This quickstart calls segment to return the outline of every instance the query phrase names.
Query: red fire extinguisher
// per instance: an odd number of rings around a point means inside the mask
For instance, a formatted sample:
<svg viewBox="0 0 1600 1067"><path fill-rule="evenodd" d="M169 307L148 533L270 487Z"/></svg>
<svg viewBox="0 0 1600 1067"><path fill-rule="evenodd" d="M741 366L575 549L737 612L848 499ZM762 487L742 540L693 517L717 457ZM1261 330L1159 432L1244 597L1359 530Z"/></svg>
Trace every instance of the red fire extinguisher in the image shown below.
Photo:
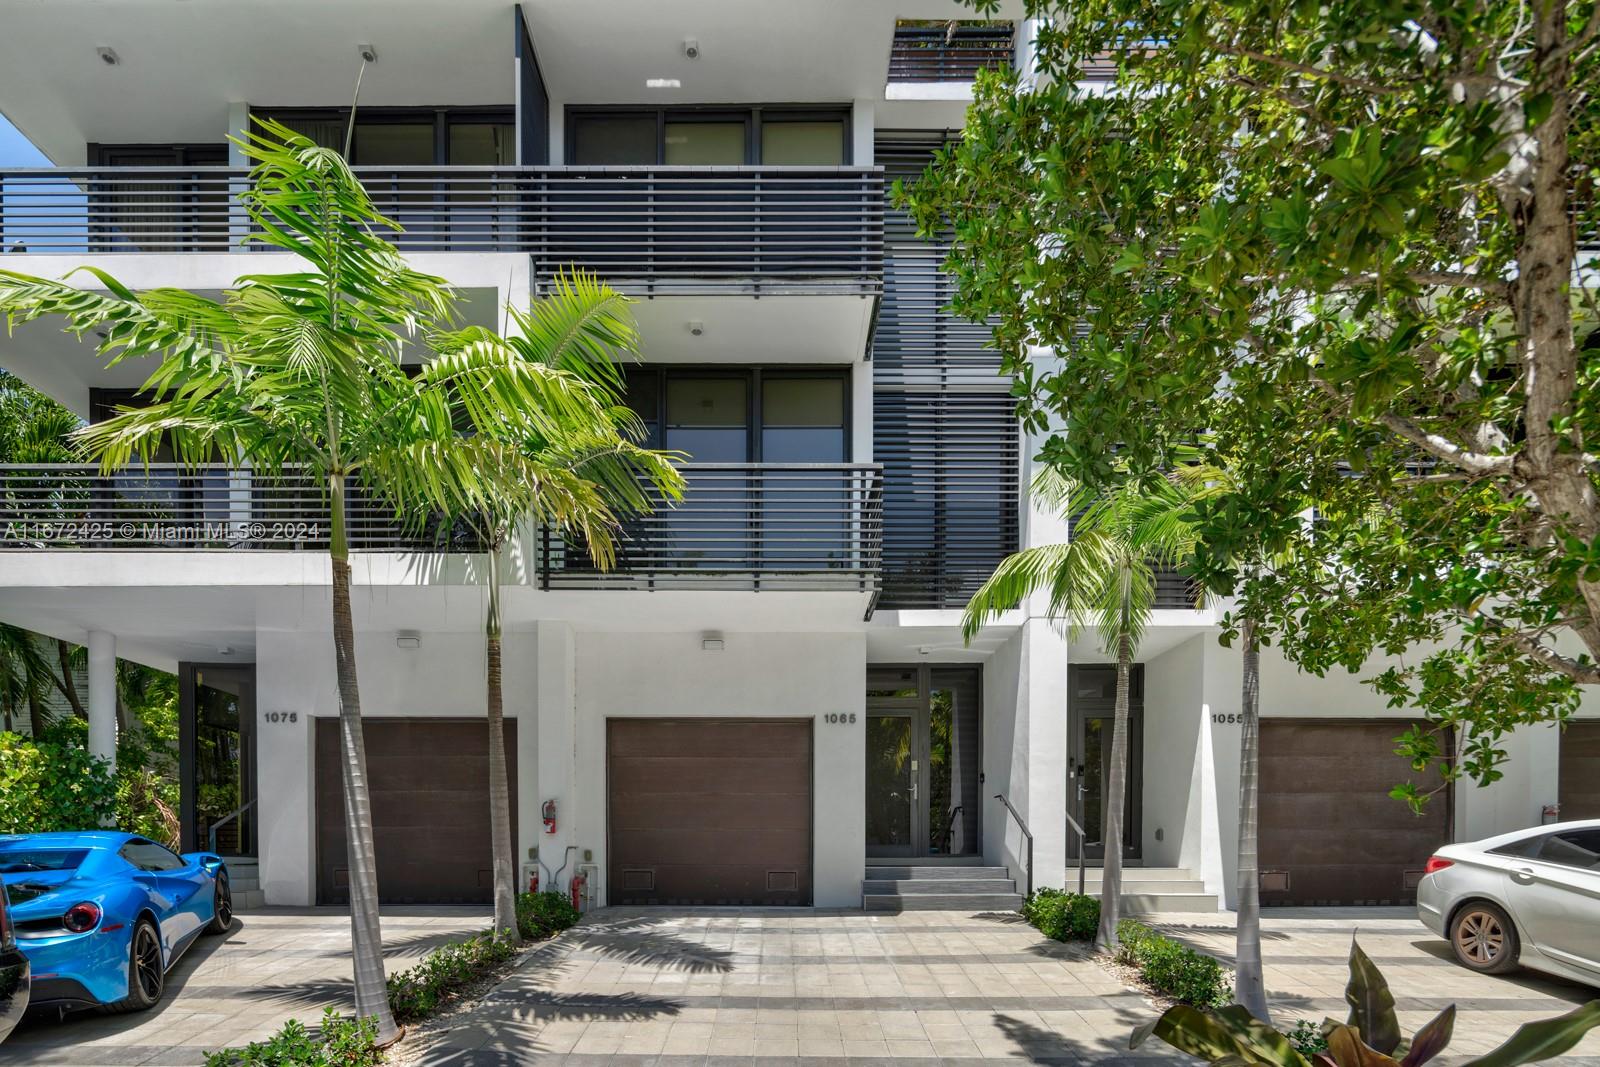
<svg viewBox="0 0 1600 1067"><path fill-rule="evenodd" d="M542 816L545 834L555 834L557 829L557 807L555 799L549 799L542 805Z"/></svg>
<svg viewBox="0 0 1600 1067"><path fill-rule="evenodd" d="M573 875L570 884L570 891L571 903L575 910L582 911L582 900L586 878L581 872Z"/></svg>
<svg viewBox="0 0 1600 1067"><path fill-rule="evenodd" d="M539 890L539 871L536 865L530 868L528 890L529 894L538 894Z"/></svg>

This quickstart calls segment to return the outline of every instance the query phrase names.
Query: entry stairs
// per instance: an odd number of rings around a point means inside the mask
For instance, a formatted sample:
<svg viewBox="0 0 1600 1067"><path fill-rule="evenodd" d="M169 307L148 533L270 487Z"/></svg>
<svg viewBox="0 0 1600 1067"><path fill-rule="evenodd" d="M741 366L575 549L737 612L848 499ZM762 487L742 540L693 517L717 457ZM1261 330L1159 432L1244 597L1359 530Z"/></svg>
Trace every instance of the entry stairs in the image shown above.
<svg viewBox="0 0 1600 1067"><path fill-rule="evenodd" d="M884 912L936 910L1001 912L1018 910L1022 901L1021 889L1007 867L983 866L979 857L868 859L863 887L863 909ZM1216 913L1219 909L1216 894L1206 892L1203 882L1186 868L1125 867L1123 873L1123 913L1133 915L1157 913ZM1101 869L1088 867L1085 872L1085 893L1098 897L1101 890ZM1077 868L1066 870L1064 884L1070 891L1077 888Z"/></svg>
<svg viewBox="0 0 1600 1067"><path fill-rule="evenodd" d="M256 858L242 857L224 857L235 912L246 912L256 910L264 906L264 894L259 881L259 863Z"/></svg>

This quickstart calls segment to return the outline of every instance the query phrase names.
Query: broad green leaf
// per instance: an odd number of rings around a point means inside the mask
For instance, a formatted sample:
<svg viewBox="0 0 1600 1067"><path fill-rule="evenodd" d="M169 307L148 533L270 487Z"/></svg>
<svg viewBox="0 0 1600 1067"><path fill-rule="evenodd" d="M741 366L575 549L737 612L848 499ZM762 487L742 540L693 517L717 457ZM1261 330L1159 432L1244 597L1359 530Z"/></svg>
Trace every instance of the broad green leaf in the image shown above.
<svg viewBox="0 0 1600 1067"><path fill-rule="evenodd" d="M1386 1056L1399 1046L1403 1036L1395 1013L1395 1002L1385 979L1353 938L1349 961L1350 977L1344 996L1351 1007L1348 1025L1358 1030L1365 1043Z"/></svg>
<svg viewBox="0 0 1600 1067"><path fill-rule="evenodd" d="M1507 1067L1538 1062L1558 1056L1572 1048L1592 1029L1600 1025L1600 999L1588 1003L1564 1015L1523 1025L1503 1045L1482 1057L1470 1061L1463 1067Z"/></svg>

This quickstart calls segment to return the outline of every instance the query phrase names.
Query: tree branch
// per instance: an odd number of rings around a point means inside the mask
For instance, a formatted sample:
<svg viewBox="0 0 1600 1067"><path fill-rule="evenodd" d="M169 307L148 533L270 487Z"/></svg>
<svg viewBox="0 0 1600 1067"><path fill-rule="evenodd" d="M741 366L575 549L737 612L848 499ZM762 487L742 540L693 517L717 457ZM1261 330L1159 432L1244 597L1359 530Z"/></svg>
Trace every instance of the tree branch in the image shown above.
<svg viewBox="0 0 1600 1067"><path fill-rule="evenodd" d="M1479 290L1508 303L1511 299L1511 284L1504 280L1480 275L1469 272L1443 271L1405 271L1402 276L1422 286L1438 286ZM1380 275L1369 273L1350 275L1337 281L1329 288L1333 291L1345 290L1372 284L1382 280Z"/></svg>
<svg viewBox="0 0 1600 1067"><path fill-rule="evenodd" d="M1326 80L1377 95L1394 95L1401 90L1361 78L1270 55L1253 50L1212 40L1211 46L1220 53L1248 59L1315 78Z"/></svg>
<svg viewBox="0 0 1600 1067"><path fill-rule="evenodd" d="M1551 52L1546 61L1557 61L1566 58L1600 35L1600 0L1596 0L1592 8L1588 19L1581 30Z"/></svg>
<svg viewBox="0 0 1600 1067"><path fill-rule="evenodd" d="M1512 646L1548 668L1581 684L1591 685L1600 684L1600 667L1592 663L1585 663L1564 655L1532 636L1508 628L1494 620L1489 620L1491 626L1500 640Z"/></svg>
<svg viewBox="0 0 1600 1067"><path fill-rule="evenodd" d="M1453 465L1462 471L1475 476L1490 476L1509 474L1513 469L1515 456L1511 455L1490 455L1468 450L1440 435L1426 431L1408 419L1392 413L1385 413L1376 417L1380 424L1436 458Z"/></svg>

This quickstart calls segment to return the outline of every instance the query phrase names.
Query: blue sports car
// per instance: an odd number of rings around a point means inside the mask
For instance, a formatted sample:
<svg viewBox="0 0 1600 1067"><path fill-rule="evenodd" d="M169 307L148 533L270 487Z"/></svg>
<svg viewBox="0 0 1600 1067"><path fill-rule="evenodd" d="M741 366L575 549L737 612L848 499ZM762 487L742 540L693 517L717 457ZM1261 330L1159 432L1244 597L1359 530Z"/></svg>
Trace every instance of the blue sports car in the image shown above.
<svg viewBox="0 0 1600 1067"><path fill-rule="evenodd" d="M32 966L32 1006L69 1010L97 1006L116 1013L150 1009L161 997L166 972L202 932L225 933L233 918L225 864L210 852L179 855L152 840L112 830L0 836L0 878L10 903L16 942Z"/></svg>

